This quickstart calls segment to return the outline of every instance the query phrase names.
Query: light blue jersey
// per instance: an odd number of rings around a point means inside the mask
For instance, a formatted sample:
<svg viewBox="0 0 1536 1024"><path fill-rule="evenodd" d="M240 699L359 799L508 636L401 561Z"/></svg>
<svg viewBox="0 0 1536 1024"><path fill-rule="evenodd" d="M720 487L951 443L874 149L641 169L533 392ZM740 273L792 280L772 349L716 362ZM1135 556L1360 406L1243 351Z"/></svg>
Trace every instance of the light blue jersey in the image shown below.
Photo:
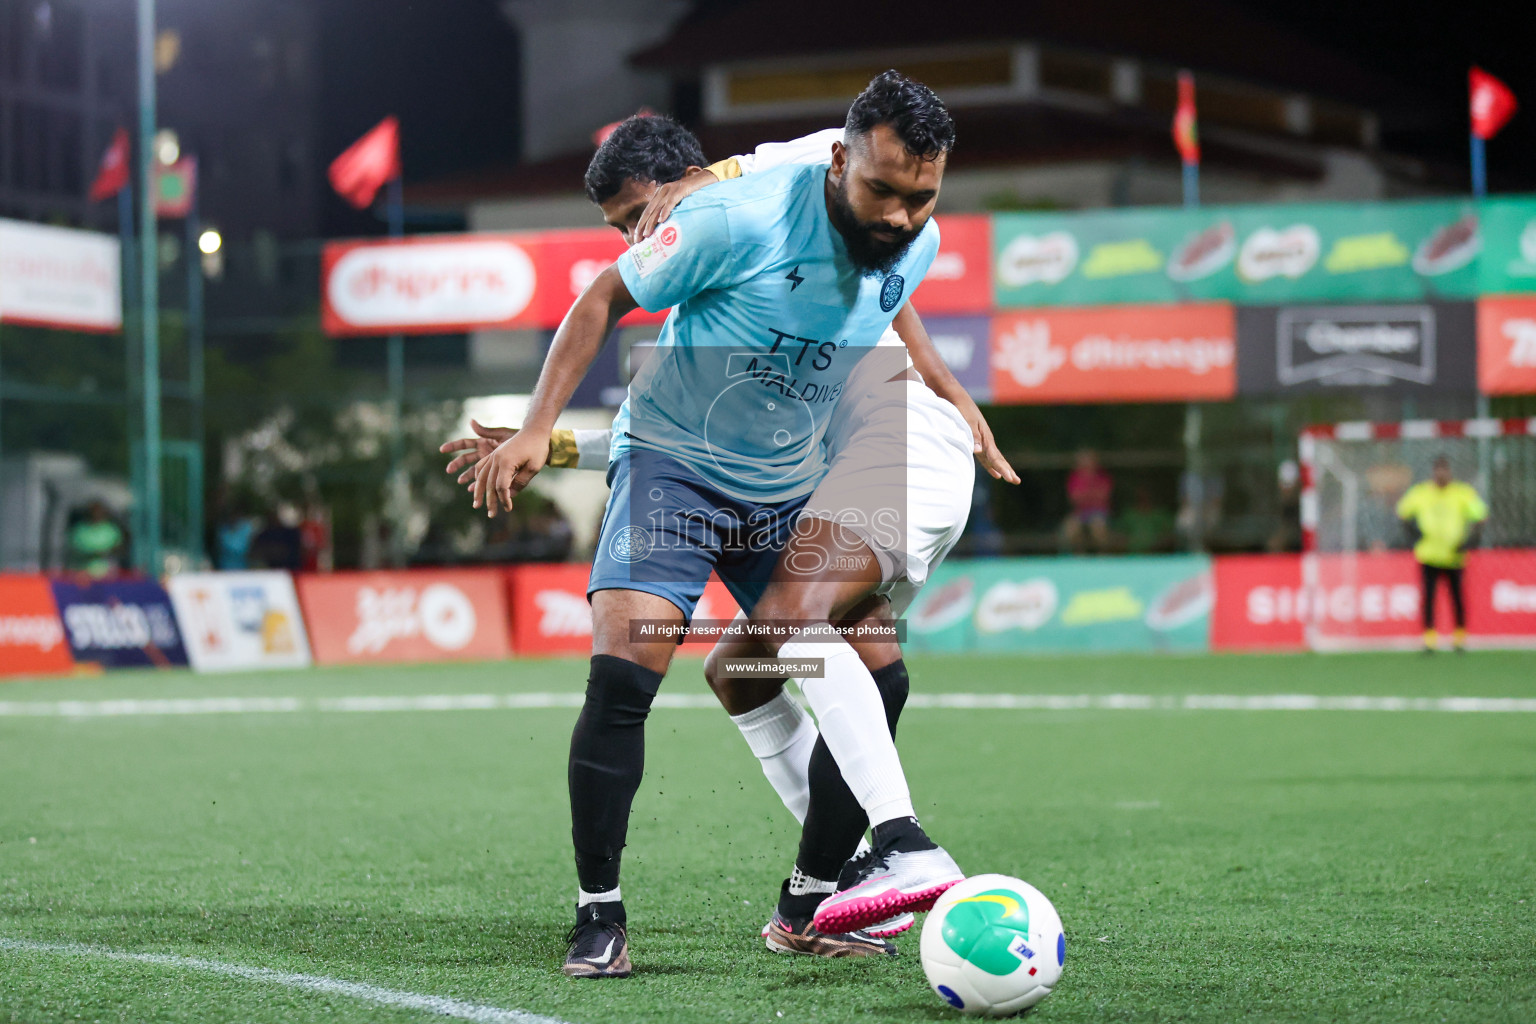
<svg viewBox="0 0 1536 1024"><path fill-rule="evenodd" d="M685 462L711 485L734 497L767 504L809 493L825 472L822 436L852 368L875 345L896 312L922 281L940 244L938 228L931 219L892 272L883 278L863 276L852 264L825 208L824 182L828 164L793 165L723 182L687 198L655 234L618 258L621 277L640 306L651 312L672 307L654 351L635 378L615 421L611 460L636 447L665 452Z"/></svg>

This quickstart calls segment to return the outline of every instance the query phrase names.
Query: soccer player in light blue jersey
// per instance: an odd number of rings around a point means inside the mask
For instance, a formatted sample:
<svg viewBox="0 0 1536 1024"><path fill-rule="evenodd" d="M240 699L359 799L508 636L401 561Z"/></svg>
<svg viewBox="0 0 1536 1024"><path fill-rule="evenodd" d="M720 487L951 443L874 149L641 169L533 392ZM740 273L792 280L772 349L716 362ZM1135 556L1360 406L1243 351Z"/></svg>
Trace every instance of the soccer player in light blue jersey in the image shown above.
<svg viewBox="0 0 1536 1024"><path fill-rule="evenodd" d="M870 351L937 251L937 229L929 222L954 130L933 93L890 72L878 78L851 111L845 144L833 148L831 164L791 167L725 183L678 207L667 225L624 255L585 291L557 333L522 431L476 467L475 502L509 509L516 494L545 464L553 422L617 319L638 304L652 310L673 307L657 350L637 377L616 426L610 482L613 488L589 588L594 614L594 653L586 703L573 736L570 778L580 897L567 974L621 977L630 971L618 871L629 809L643 766L643 723L674 649L675 628L687 622L713 569L745 609L754 608L809 492L824 473L821 437L851 369ZM783 654L824 656L829 680L848 673L846 689L871 694L872 708L827 687L819 713L884 716L879 691L851 648L822 623L788 623L764 641ZM867 759L867 770L901 769L888 736L889 766ZM873 822L896 829L906 820L923 840L905 799L901 821Z"/></svg>

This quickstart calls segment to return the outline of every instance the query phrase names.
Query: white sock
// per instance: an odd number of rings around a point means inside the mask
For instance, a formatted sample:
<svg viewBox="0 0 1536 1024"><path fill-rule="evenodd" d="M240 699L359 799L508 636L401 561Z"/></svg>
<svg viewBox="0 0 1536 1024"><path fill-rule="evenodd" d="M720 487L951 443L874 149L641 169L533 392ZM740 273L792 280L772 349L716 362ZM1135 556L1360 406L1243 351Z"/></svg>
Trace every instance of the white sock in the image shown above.
<svg viewBox="0 0 1536 1024"><path fill-rule="evenodd" d="M816 716L820 730L849 787L866 812L872 827L898 817L915 817L907 783L887 722L883 702L873 677L856 652L827 622L798 632L795 638L779 647L780 660L823 660L824 677L801 679L801 688Z"/></svg>
<svg viewBox="0 0 1536 1024"><path fill-rule="evenodd" d="M578 907L583 907L591 903L618 902L622 901L621 890L618 886L612 890L599 893L590 893L578 888Z"/></svg>
<svg viewBox="0 0 1536 1024"><path fill-rule="evenodd" d="M798 866L793 869L789 883L789 894L794 895L803 895L807 893L830 894L837 890L837 880L826 880L816 879L804 874Z"/></svg>
<svg viewBox="0 0 1536 1024"><path fill-rule="evenodd" d="M785 805L799 823L803 824L809 804L808 765L818 734L815 723L802 707L784 690L769 702L744 714L731 716L755 756L759 759L763 772Z"/></svg>

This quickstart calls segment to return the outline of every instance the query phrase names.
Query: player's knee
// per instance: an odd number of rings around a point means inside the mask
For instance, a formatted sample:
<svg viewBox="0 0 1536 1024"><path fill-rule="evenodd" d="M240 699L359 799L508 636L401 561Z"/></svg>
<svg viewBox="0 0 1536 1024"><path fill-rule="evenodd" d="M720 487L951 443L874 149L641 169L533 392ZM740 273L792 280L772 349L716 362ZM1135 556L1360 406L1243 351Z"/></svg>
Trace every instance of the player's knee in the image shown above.
<svg viewBox="0 0 1536 1024"><path fill-rule="evenodd" d="M826 620L830 610L813 600L811 595L803 592L811 588L794 586L770 590L755 606L750 617L755 624L770 624L791 629Z"/></svg>
<svg viewBox="0 0 1536 1024"><path fill-rule="evenodd" d="M644 723L663 678L661 674L632 661L617 657L599 654L592 657L583 710L583 718L590 716L593 722L603 727L623 727L640 725Z"/></svg>

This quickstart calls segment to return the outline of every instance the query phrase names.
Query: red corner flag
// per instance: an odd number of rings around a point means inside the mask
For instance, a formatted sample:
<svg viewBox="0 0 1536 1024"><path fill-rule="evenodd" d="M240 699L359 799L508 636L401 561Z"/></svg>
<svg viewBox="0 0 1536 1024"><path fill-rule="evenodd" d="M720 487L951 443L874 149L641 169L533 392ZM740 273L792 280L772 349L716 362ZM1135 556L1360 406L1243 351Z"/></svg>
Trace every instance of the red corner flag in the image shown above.
<svg viewBox="0 0 1536 1024"><path fill-rule="evenodd" d="M1469 72L1471 122L1473 134L1484 140L1492 139L1517 111L1518 105L1514 94L1502 81L1474 66Z"/></svg>
<svg viewBox="0 0 1536 1024"><path fill-rule="evenodd" d="M1184 164L1197 165L1200 161L1200 150L1198 138L1194 80L1191 72L1181 71L1178 76L1178 104L1173 124L1172 135Z"/></svg>
<svg viewBox="0 0 1536 1024"><path fill-rule="evenodd" d="M388 181L401 174L398 119L392 115L387 117L338 156L329 167L328 178L334 189L355 208L365 209L372 203L379 189Z"/></svg>
<svg viewBox="0 0 1536 1024"><path fill-rule="evenodd" d="M128 185L130 174L130 138L126 129L119 127L114 134L112 141L102 157L97 174L90 188L89 201L95 202L111 198Z"/></svg>

